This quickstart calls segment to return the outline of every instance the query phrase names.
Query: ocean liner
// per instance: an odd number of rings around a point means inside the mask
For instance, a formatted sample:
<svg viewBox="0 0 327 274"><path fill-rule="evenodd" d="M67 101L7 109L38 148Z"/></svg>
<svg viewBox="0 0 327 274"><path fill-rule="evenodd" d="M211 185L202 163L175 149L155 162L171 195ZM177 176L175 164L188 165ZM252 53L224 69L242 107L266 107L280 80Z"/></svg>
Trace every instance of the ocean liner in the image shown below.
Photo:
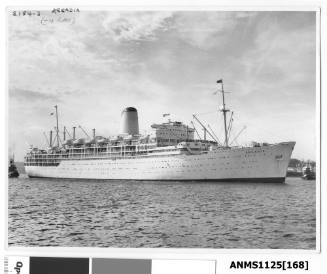
<svg viewBox="0 0 327 274"><path fill-rule="evenodd" d="M223 104L221 110L224 120L224 142L220 142L214 132L203 125L197 117L193 115L204 130L204 138L195 138L196 129L180 122L168 120L168 122L151 125L152 133L144 135L139 134L138 115L137 110L133 107L129 107L123 110L121 115L122 123L121 133L115 137L107 138L100 136L96 136L94 128L92 138L81 128L88 137L84 138L76 138L76 127L73 128L72 137L64 126L63 134L59 134L57 105L55 106L56 122L55 138L50 130L47 149L32 148L25 157L24 163L26 172L29 177L66 178L116 180L138 180L209 181L235 181L284 182L290 158L296 142L283 142L275 144L261 143L254 143L250 146L232 146L229 140L229 125L227 128L227 112L222 79L216 82L221 84L221 89ZM205 136L210 134L211 140ZM68 134L70 138L66 138Z"/></svg>

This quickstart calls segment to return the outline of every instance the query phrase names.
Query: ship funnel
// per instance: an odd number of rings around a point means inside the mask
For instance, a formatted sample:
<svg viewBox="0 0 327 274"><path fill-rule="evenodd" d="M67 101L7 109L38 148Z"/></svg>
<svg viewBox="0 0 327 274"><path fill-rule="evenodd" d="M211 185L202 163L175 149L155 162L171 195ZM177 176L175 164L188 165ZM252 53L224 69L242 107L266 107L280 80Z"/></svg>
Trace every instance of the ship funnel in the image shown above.
<svg viewBox="0 0 327 274"><path fill-rule="evenodd" d="M121 114L121 133L124 134L135 135L139 134L138 115L137 110L133 107L128 107L123 110Z"/></svg>

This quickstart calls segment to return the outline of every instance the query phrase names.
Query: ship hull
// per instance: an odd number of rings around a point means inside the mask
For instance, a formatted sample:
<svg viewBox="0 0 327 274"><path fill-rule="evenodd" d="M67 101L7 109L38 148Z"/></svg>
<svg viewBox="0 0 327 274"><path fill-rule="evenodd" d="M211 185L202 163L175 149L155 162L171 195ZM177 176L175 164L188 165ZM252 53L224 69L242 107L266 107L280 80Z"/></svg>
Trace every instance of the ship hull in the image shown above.
<svg viewBox="0 0 327 274"><path fill-rule="evenodd" d="M289 162L295 143L292 141L269 146L238 148L227 148L214 150L204 154L196 155L161 155L120 159L106 159L64 160L57 166L25 166L26 172L29 177L55 178L80 179L123 180L157 180L164 181L168 180L177 181L224 181L229 182L233 181L240 182L244 181L271 182L284 182Z"/></svg>

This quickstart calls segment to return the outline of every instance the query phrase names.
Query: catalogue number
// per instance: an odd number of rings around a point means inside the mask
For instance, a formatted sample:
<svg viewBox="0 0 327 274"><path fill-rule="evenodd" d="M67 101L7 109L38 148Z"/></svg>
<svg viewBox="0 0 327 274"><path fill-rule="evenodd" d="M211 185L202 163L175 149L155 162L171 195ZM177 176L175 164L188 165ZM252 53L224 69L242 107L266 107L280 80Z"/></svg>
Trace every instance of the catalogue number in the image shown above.
<svg viewBox="0 0 327 274"><path fill-rule="evenodd" d="M281 270L298 269L307 270L309 269L308 262L309 261L232 261L231 260L230 269L277 269Z"/></svg>

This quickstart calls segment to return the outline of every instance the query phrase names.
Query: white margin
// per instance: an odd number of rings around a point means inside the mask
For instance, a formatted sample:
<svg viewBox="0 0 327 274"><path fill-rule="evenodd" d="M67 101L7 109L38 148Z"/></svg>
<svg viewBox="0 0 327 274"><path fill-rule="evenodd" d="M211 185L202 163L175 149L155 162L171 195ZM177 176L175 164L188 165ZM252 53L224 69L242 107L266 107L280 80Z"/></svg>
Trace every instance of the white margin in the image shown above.
<svg viewBox="0 0 327 274"><path fill-rule="evenodd" d="M0 199L5 208L1 210L1 221L2 225L0 229L1 237L0 243L1 249L1 254L11 255L34 256L99 257L161 259L159 258L202 259L219 259L222 255L233 258L239 257L240 253L244 255L250 255L257 260L268 255L272 258L287 255L296 255L300 258L311 258L322 273L327 264L320 255L326 255L326 217L322 215L326 213L326 181L326 169L322 167L326 164L325 146L326 128L324 124L326 120L326 94L326 76L319 77L327 73L323 70L326 66L326 25L327 7L326 3L309 1L245 1L219 1L220 6L214 6L215 1L200 1L204 5L199 5L199 1L164 1L171 6L163 6L163 1L143 1L136 6L134 1L121 0L119 6L111 2L93 0L91 5L111 5L92 9L97 10L107 8L114 10L224 10L228 11L237 10L259 11L278 10L294 10L298 11L311 10L316 11L321 9L321 16L317 16L317 23L321 21L321 25L317 24L316 56L317 60L316 71L316 108L317 112L316 121L318 139L316 143L317 149L317 163L320 173L317 178L316 199L316 233L317 243L315 251L307 250L280 249L276 250L266 249L221 249L217 250L207 249L161 249L129 248L125 249L115 248L79 248L69 247L59 248L55 247L45 248L36 248L8 247L8 221L7 217L8 213L7 193L8 187L7 169L8 149L8 120L7 67L8 63L7 54L7 15L1 19L2 23L6 21L1 30L1 52L6 62L2 63L0 79L3 87L0 97L2 107L1 127L6 130L7 135L1 134L1 142L5 148L3 152L4 157L0 157L0 171L4 179ZM91 9L90 5L86 5L87 1L80 1L82 5L77 4L76 1L48 1L46 8L73 6ZM3 10L7 6L17 5L21 7L42 6L44 2L33 0L29 1L30 5L26 6L26 1L10 1L6 0L1 3ZM5 29L5 36L2 34ZM182 2L181 4L172 4Z"/></svg>

